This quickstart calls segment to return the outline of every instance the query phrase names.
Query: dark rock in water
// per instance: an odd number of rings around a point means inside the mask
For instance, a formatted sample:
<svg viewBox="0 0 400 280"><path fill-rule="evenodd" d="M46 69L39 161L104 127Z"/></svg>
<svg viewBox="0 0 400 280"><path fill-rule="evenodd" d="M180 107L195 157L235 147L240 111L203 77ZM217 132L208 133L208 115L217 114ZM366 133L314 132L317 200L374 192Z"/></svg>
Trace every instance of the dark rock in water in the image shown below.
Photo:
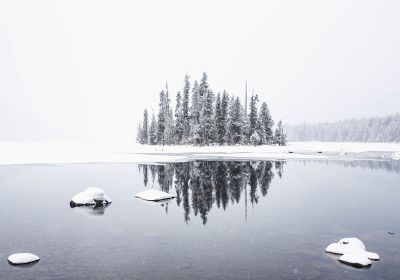
<svg viewBox="0 0 400 280"><path fill-rule="evenodd" d="M388 232L388 234L392 235L396 234L393 232Z"/></svg>

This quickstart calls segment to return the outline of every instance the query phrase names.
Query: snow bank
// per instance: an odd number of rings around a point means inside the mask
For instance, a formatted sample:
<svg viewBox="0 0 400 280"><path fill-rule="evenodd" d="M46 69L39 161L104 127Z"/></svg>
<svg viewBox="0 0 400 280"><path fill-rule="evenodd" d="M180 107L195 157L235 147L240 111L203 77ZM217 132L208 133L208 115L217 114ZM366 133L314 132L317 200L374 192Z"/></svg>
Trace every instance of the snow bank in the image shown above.
<svg viewBox="0 0 400 280"><path fill-rule="evenodd" d="M345 238L338 241L340 242L330 244L325 250L325 252L342 255L338 260L342 262L351 265L359 267L363 267L371 265L371 262L368 260L379 260L380 258L378 254L371 252L366 251L366 248L364 244L360 239L356 238Z"/></svg>
<svg viewBox="0 0 400 280"><path fill-rule="evenodd" d="M136 194L135 197L140 198L144 200L151 201L159 201L168 200L173 198L176 197L168 193L162 191L151 189L148 190L145 190Z"/></svg>
<svg viewBox="0 0 400 280"><path fill-rule="evenodd" d="M105 193L102 189L96 188L87 188L86 190L76 195L71 199L70 204L71 207L81 206L100 205L107 205L111 203L112 201Z"/></svg>
<svg viewBox="0 0 400 280"><path fill-rule="evenodd" d="M400 159L400 143L376 143L330 142L291 142L286 146L187 146L163 146L141 145L131 142L124 142L60 143L49 142L51 143L0 143L0 164L75 163L152 163L179 162L198 159L261 159L321 159L336 158L340 159L357 158L380 158L384 155L389 155L388 159Z"/></svg>
<svg viewBox="0 0 400 280"><path fill-rule="evenodd" d="M41 259L36 255L29 253L15 253L17 254L13 254L8 257L8 261L12 264L17 265L22 264L26 264L38 261Z"/></svg>

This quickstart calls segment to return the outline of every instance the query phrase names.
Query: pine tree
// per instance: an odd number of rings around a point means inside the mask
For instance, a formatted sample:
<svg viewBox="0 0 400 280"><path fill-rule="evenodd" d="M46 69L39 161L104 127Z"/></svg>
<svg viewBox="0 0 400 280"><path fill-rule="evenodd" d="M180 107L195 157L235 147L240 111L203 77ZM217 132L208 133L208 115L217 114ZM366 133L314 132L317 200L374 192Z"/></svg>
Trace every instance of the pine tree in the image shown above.
<svg viewBox="0 0 400 280"><path fill-rule="evenodd" d="M222 145L224 142L225 129L225 125L222 114L221 101L221 95L219 92L216 99L215 112L215 119L216 139L216 143L219 143L217 144Z"/></svg>
<svg viewBox="0 0 400 280"><path fill-rule="evenodd" d="M282 121L280 120L275 130L275 141L279 146L283 146L286 145L286 135L285 135L283 130Z"/></svg>
<svg viewBox="0 0 400 280"><path fill-rule="evenodd" d="M250 99L250 104L249 123L249 137L256 131L257 121L258 116L257 109L258 95L252 95Z"/></svg>
<svg viewBox="0 0 400 280"><path fill-rule="evenodd" d="M199 87L197 81L195 81L192 90L191 104L190 111L190 123L191 129L190 142L193 144L201 144L201 137L200 116L200 104L199 91Z"/></svg>
<svg viewBox="0 0 400 280"><path fill-rule="evenodd" d="M149 144L152 145L156 145L157 143L157 124L156 119L153 113L151 124L149 130Z"/></svg>
<svg viewBox="0 0 400 280"><path fill-rule="evenodd" d="M182 103L182 113L183 133L183 137L185 142L187 142L190 134L190 128L189 107L189 100L190 84L189 79L190 77L187 73L185 76L183 92Z"/></svg>
<svg viewBox="0 0 400 280"><path fill-rule="evenodd" d="M175 119L175 137L176 139L175 144L179 144L181 143L183 138L184 128L182 112L181 95L179 91L176 96L176 100Z"/></svg>
<svg viewBox="0 0 400 280"><path fill-rule="evenodd" d="M139 124L138 127L137 132L137 136L136 141L141 144L145 144L143 142L143 130L141 124Z"/></svg>
<svg viewBox="0 0 400 280"><path fill-rule="evenodd" d="M272 130L274 123L272 119L267 105L264 101L261 106L258 121L258 132L261 138L262 142L262 144L271 144L273 141L274 136L273 135L273 130Z"/></svg>
<svg viewBox="0 0 400 280"><path fill-rule="evenodd" d="M142 140L143 144L148 144L148 138L149 140L148 131L148 112L146 108L144 111L144 117L142 131Z"/></svg>
<svg viewBox="0 0 400 280"><path fill-rule="evenodd" d="M231 144L235 145L241 143L243 135L242 136L243 116L243 107L241 106L239 96L235 99L231 100L230 117L230 134Z"/></svg>
<svg viewBox="0 0 400 280"><path fill-rule="evenodd" d="M219 123L220 130L219 131L222 138L222 142L224 143L228 143L229 141L229 135L227 135L228 130L227 129L229 121L228 122L229 117L228 112L229 96L227 92L225 91L224 91L222 96L221 107L221 119Z"/></svg>
<svg viewBox="0 0 400 280"><path fill-rule="evenodd" d="M166 98L165 96L165 92L162 90L160 93L159 109L158 118L157 138L157 144L160 145L164 145L165 143L165 137L166 119L166 114L167 116L166 110L166 106L165 102Z"/></svg>
<svg viewBox="0 0 400 280"><path fill-rule="evenodd" d="M200 118L201 136L201 143L204 145L208 145L214 141L215 139L215 132L213 122L214 124L213 111L213 106L214 96L211 90L207 90L209 91L203 94L203 96L202 109Z"/></svg>
<svg viewBox="0 0 400 280"><path fill-rule="evenodd" d="M253 131L255 132L251 135L250 139L250 143L255 146L259 145L259 144L261 140L260 141L260 137L257 132L258 131Z"/></svg>

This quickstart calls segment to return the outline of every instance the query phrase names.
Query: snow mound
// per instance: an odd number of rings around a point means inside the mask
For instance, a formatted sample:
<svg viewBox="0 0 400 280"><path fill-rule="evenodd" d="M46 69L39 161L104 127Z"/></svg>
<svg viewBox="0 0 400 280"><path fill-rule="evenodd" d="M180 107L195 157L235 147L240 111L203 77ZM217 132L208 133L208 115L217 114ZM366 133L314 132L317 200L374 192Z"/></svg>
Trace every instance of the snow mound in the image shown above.
<svg viewBox="0 0 400 280"><path fill-rule="evenodd" d="M372 264L370 260L366 257L361 255L347 254L343 254L339 259L339 261L345 264L346 264L357 267L367 267L371 265Z"/></svg>
<svg viewBox="0 0 400 280"><path fill-rule="evenodd" d="M8 257L8 261L12 264L17 265L22 264L26 264L38 261L41 259L36 255L29 253L15 253L17 254L13 254Z"/></svg>
<svg viewBox="0 0 400 280"><path fill-rule="evenodd" d="M71 199L70 204L71 207L97 205L97 206L106 205L110 204L112 202L111 198L108 197L102 189L96 188L87 188L86 190L82 192L77 194Z"/></svg>
<svg viewBox="0 0 400 280"><path fill-rule="evenodd" d="M345 238L338 241L340 242L330 244L325 250L325 252L342 255L339 259L340 262L344 263L358 267L365 267L371 265L370 260L379 260L380 258L378 254L371 252L366 251L366 248L364 244L360 239L356 238Z"/></svg>
<svg viewBox="0 0 400 280"><path fill-rule="evenodd" d="M151 201L159 201L171 199L176 197L168 193L162 191L151 189L148 190L145 190L140 192L135 195L135 197L140 198L144 200Z"/></svg>

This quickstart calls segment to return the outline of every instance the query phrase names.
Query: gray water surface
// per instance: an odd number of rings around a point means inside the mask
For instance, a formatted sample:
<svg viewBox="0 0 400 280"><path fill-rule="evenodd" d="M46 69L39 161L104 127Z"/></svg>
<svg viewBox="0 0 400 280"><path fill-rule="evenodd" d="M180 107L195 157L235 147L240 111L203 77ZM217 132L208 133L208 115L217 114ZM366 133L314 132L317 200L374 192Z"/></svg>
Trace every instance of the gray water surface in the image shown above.
<svg viewBox="0 0 400 280"><path fill-rule="evenodd" d="M18 165L0 166L0 260L0 279L400 279L400 169L397 161L366 161L354 162L323 161L252 162L218 161L195 161L184 163L157 165L112 164ZM336 256L324 253L325 246L342 238L354 236L361 238L370 251L377 252L382 258L367 269L357 269L339 263ZM102 188L114 201L107 208L70 208L69 200L75 194L91 186ZM156 188L176 194L178 198L163 204L146 202L136 198L134 194L147 188ZM33 252L42 258L37 264L26 266L10 266L6 258L14 252Z"/></svg>

